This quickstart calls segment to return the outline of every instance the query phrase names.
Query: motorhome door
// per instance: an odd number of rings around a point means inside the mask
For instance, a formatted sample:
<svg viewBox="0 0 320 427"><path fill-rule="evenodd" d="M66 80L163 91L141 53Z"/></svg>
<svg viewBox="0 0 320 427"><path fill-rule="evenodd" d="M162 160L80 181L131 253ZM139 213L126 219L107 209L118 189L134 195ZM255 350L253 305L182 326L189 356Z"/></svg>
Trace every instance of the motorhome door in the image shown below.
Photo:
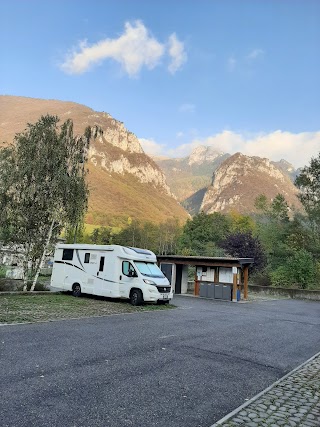
<svg viewBox="0 0 320 427"><path fill-rule="evenodd" d="M108 253L103 252L98 254L96 277L95 290L95 294L108 297L113 296L112 292L113 288L112 283L113 283L110 279L110 265L107 265L107 261Z"/></svg>
<svg viewBox="0 0 320 427"><path fill-rule="evenodd" d="M120 296L122 297L129 298L131 288L136 287L140 288L139 284L140 284L136 270L132 263L128 261L123 260L122 263L121 267L120 282Z"/></svg>

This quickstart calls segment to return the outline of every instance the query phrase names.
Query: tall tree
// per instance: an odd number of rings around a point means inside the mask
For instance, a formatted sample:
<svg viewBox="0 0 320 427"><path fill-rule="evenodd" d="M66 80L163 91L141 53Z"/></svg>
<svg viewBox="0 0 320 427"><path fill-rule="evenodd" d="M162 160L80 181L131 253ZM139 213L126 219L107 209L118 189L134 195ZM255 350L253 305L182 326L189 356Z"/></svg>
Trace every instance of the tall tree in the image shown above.
<svg viewBox="0 0 320 427"><path fill-rule="evenodd" d="M24 247L23 271L25 288L27 284L30 267L35 274L31 290L33 290L49 246L53 239L57 237L62 228L75 230L82 219L87 206L88 190L85 177L87 173L85 166L90 139L96 136L99 129L86 128L84 135L74 136L73 129L73 122L68 120L58 127L59 117L48 115L42 117L34 124L28 124L25 131L15 136L15 144L1 152L0 189L1 208L5 211L6 228L10 227L10 239Z"/></svg>
<svg viewBox="0 0 320 427"><path fill-rule="evenodd" d="M225 240L220 243L220 245L226 252L228 254L234 257L254 258L254 264L252 270L261 271L266 265L266 255L263 248L261 243L258 237L253 237L251 232L236 232L227 236Z"/></svg>
<svg viewBox="0 0 320 427"><path fill-rule="evenodd" d="M317 157L311 159L309 166L304 167L300 173L297 177L295 181L295 185L300 189L300 193L298 197L303 205L313 227L315 232L320 232L320 152Z"/></svg>
<svg viewBox="0 0 320 427"><path fill-rule="evenodd" d="M220 256L222 252L218 248L220 242L226 237L230 230L231 224L231 218L218 212L211 214L206 214L203 211L187 221L183 228L182 234L180 238L179 246L180 252L187 253L194 255L215 256Z"/></svg>

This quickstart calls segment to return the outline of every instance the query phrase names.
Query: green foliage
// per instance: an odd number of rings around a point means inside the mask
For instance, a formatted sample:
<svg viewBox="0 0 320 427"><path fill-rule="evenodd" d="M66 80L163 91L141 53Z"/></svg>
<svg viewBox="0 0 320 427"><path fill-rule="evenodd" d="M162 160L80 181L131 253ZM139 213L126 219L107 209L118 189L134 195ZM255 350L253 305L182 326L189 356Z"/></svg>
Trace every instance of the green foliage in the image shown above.
<svg viewBox="0 0 320 427"><path fill-rule="evenodd" d="M113 240L112 231L110 227L99 227L101 228L96 228L94 229L89 237L89 242L93 244L104 245L109 245L113 243Z"/></svg>
<svg viewBox="0 0 320 427"><path fill-rule="evenodd" d="M168 220L157 225L150 222L142 222L129 218L126 225L119 232L115 232L111 227L105 227L95 228L90 235L85 238L85 241L89 243L105 245L112 244L116 244L124 246L128 246L146 248L151 250L157 254L173 254L177 252L177 243L181 232L181 228L177 220L168 219Z"/></svg>
<svg viewBox="0 0 320 427"><path fill-rule="evenodd" d="M300 190L299 198L307 213L309 219L314 229L319 233L320 229L320 152L316 158L312 158L309 165L302 169L302 170L295 180L295 184Z"/></svg>
<svg viewBox="0 0 320 427"><path fill-rule="evenodd" d="M285 199L283 195L279 193L274 198L271 203L268 201L266 195L262 194L256 197L254 204L256 209L263 215L269 219L272 219L280 222L289 220L288 211L289 213L289 206Z"/></svg>
<svg viewBox="0 0 320 427"><path fill-rule="evenodd" d="M280 266L275 270L271 272L271 281L274 286L291 287L297 287L302 289L306 289L311 286L312 286L316 278L317 270L314 260L311 254L303 249L301 249L296 251L288 258L284 264Z"/></svg>
<svg viewBox="0 0 320 427"><path fill-rule="evenodd" d="M230 212L229 216L231 220L230 232L235 233L239 232L240 233L244 233L248 232L251 233L255 231L256 229L256 224L253 218L248 215L243 215L237 212Z"/></svg>
<svg viewBox="0 0 320 427"><path fill-rule="evenodd" d="M280 265L274 270L270 271L271 281L272 285L276 287L291 287L291 281L289 276L288 267L287 265Z"/></svg>
<svg viewBox="0 0 320 427"><path fill-rule="evenodd" d="M231 221L229 217L220 213L206 214L202 212L193 217L192 219L188 220L183 228L179 243L179 251L181 252L186 249L190 250L197 255L210 256L217 256L217 252L222 253L221 249L217 250L221 241L225 238L229 231L231 226Z"/></svg>
<svg viewBox="0 0 320 427"><path fill-rule="evenodd" d="M82 219L87 206L88 187L87 189L85 163L87 159L87 151L91 137L96 136L89 127L82 136L73 136L73 121L68 120L58 127L59 117L47 115L42 117L34 124L28 124L27 129L23 132L15 136L15 145L0 150L0 197L2 212L0 226L5 235L6 239L23 246L25 255L24 264L25 279L27 279L28 261L32 261L34 270L47 244L58 236L63 227L67 233L74 234Z"/></svg>
<svg viewBox="0 0 320 427"><path fill-rule="evenodd" d="M0 278L5 278L6 276L6 272L7 270L5 266L0 265Z"/></svg>

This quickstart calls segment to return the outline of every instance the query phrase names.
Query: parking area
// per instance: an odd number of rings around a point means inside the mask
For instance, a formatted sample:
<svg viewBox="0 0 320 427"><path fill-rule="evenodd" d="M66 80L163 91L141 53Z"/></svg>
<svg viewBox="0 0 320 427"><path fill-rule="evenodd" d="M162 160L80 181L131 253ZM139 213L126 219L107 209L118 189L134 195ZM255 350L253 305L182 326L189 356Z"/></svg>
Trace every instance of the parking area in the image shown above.
<svg viewBox="0 0 320 427"><path fill-rule="evenodd" d="M0 425L4 427L45 426L79 427L83 426L208 427L319 351L320 343L320 303L291 300L274 300L237 304L176 296L173 302L178 308L174 310L158 311L24 325L8 325L0 327L0 347L1 357L0 386L1 402Z"/></svg>

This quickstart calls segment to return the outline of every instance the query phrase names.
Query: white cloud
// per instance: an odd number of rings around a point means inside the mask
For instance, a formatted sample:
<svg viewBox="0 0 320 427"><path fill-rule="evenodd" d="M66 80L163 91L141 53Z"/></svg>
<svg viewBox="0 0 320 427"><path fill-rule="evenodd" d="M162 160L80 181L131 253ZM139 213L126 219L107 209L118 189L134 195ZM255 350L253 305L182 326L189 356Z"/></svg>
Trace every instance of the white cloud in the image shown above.
<svg viewBox="0 0 320 427"><path fill-rule="evenodd" d="M279 130L269 133L264 133L248 136L243 134L225 130L223 132L204 138L195 138L190 142L171 149L163 145L158 145L154 140L154 144L158 146L157 154L165 154L171 157L183 157L188 156L193 149L200 145L208 145L213 147L220 151L232 154L239 152L249 156L253 156L264 157L274 161L278 161L284 159L293 164L296 168L304 166L310 163L311 158L317 156L320 151L320 131L316 132L312 132L292 133Z"/></svg>
<svg viewBox="0 0 320 427"><path fill-rule="evenodd" d="M260 57L263 57L265 53L264 50L257 48L255 49L253 49L246 57L246 59L250 60L254 60Z"/></svg>
<svg viewBox="0 0 320 427"><path fill-rule="evenodd" d="M155 39L141 21L136 21L132 23L126 21L124 32L118 38L101 40L94 44L88 45L87 41L80 42L78 48L69 53L60 68L68 74L82 74L107 59L111 59L120 63L127 74L132 77L138 75L143 66L151 70L159 64L166 53L173 59L168 69L172 73L178 70L186 60L186 56L183 43L178 40L174 33L169 38L169 47Z"/></svg>
<svg viewBox="0 0 320 427"><path fill-rule="evenodd" d="M151 139L139 138L139 141L142 147L146 154L151 155L164 155L165 149L165 145L156 143L153 139Z"/></svg>
<svg viewBox="0 0 320 427"><path fill-rule="evenodd" d="M195 108L196 108L194 104L188 103L184 103L186 104L182 104L179 108L179 112L184 113L193 113L195 112Z"/></svg>
<svg viewBox="0 0 320 427"><path fill-rule="evenodd" d="M169 38L169 43L168 41L169 47L168 52L171 58L171 62L168 68L169 72L173 74L185 63L187 59L187 55L185 52L184 48L184 44L178 40L176 35L174 32Z"/></svg>

